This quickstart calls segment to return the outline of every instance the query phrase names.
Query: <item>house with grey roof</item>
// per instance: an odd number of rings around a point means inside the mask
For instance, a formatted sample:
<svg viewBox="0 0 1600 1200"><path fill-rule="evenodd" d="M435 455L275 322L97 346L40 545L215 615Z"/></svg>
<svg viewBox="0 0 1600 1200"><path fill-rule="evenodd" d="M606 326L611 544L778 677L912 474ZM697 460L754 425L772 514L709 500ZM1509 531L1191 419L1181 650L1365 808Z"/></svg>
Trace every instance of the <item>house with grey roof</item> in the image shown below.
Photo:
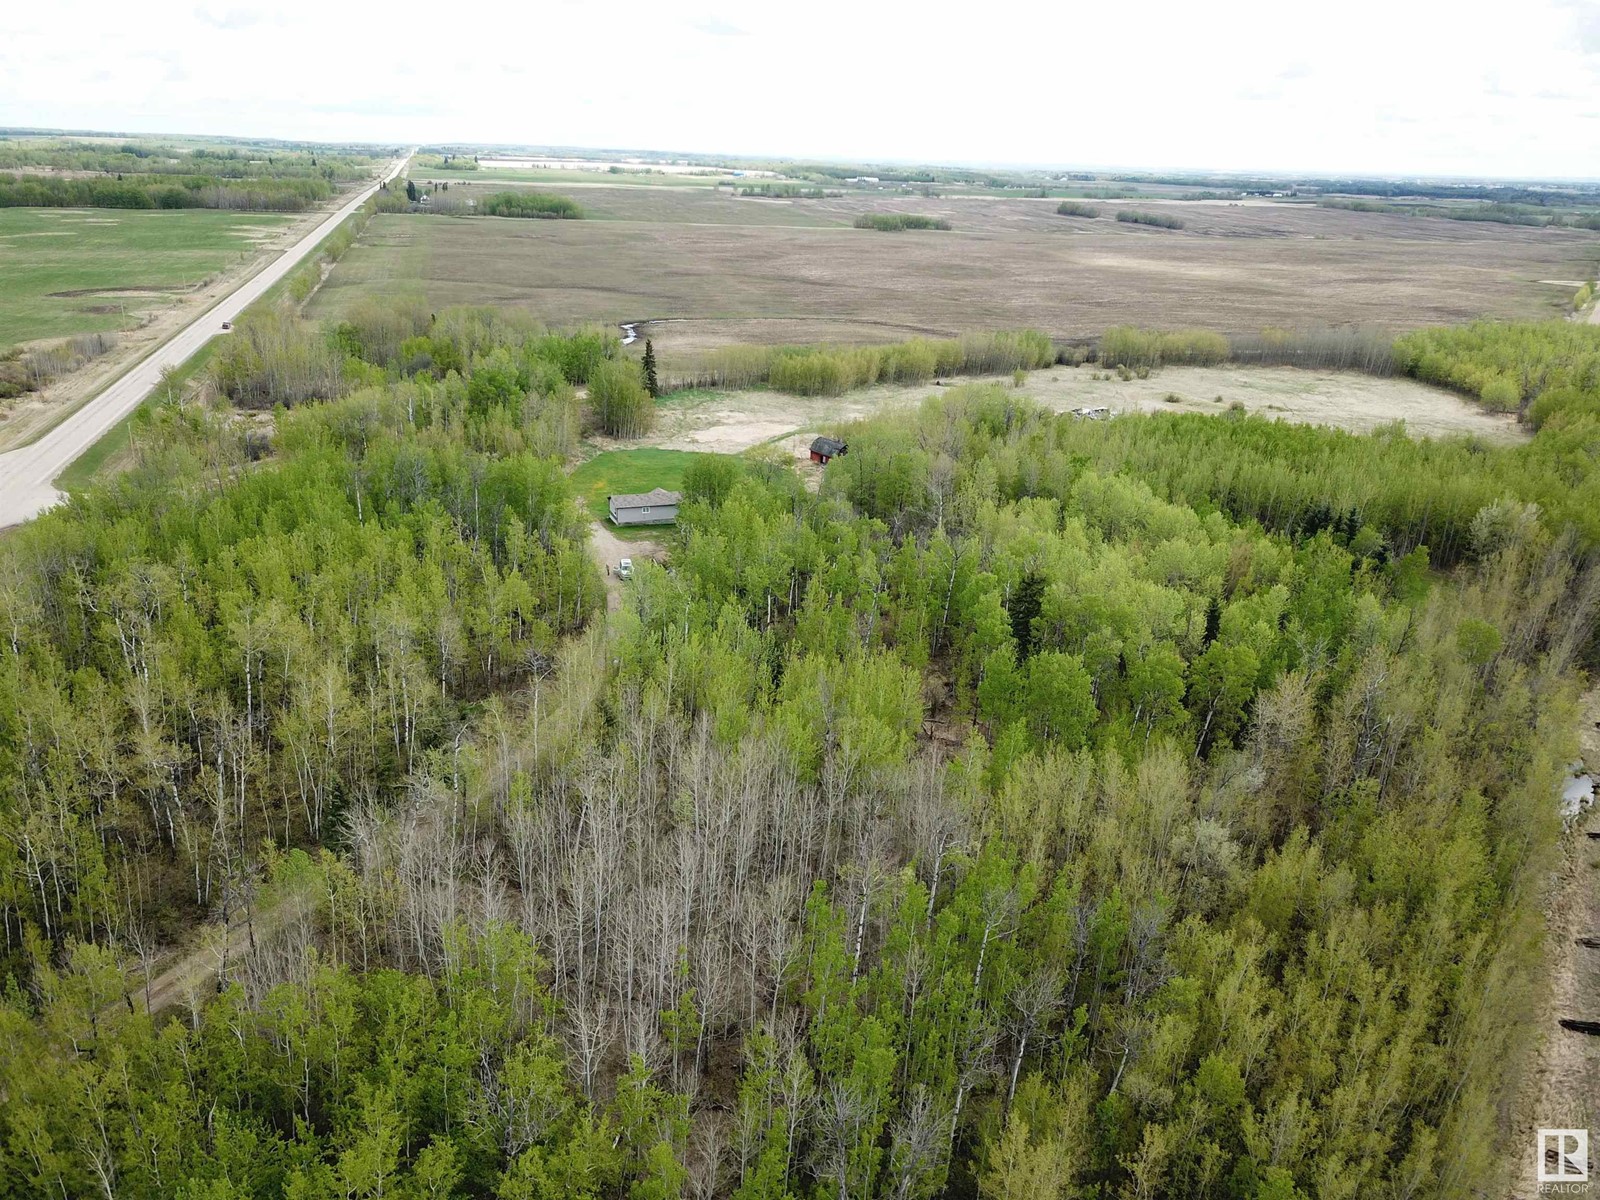
<svg viewBox="0 0 1600 1200"><path fill-rule="evenodd" d="M618 525L672 524L676 521L682 493L656 488L645 494L621 494L608 496L608 509L612 523Z"/></svg>

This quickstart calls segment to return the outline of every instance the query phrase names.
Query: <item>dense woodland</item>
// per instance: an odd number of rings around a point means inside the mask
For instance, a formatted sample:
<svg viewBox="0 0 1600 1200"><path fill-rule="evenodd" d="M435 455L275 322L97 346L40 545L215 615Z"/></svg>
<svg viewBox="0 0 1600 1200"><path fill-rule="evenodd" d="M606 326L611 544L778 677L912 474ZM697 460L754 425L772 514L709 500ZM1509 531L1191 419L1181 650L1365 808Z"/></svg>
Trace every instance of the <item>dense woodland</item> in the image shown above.
<svg viewBox="0 0 1600 1200"><path fill-rule="evenodd" d="M505 314L390 305L319 331L278 313L243 322L216 359L217 388L272 422L166 403L144 420L135 470L0 541L0 914L8 982L0 1006L0 1193L47 1197L736 1197L740 1199L1182 1197L1240 1200L1497 1196L1498 1146L1528 1046L1556 805L1600 600L1591 341L1532 326L1424 333L1394 349L1397 362L1467 390L1515 373L1541 428L1522 448L1347 433L1234 416L1056 417L1008 386L954 386L910 416L861 422L813 491L786 460L702 456L690 467L669 565L640 561L620 612L603 622L603 590L562 465L587 427L634 433L643 375L605 333L555 334ZM159 948L202 919L216 925L221 990L197 984L154 1020L141 989ZM872 351L874 374L900 354L1039 355L1049 346L1016 336ZM819 350L774 352L764 366L839 358ZM1178 335L1170 354L1207 353L1202 335Z"/></svg>

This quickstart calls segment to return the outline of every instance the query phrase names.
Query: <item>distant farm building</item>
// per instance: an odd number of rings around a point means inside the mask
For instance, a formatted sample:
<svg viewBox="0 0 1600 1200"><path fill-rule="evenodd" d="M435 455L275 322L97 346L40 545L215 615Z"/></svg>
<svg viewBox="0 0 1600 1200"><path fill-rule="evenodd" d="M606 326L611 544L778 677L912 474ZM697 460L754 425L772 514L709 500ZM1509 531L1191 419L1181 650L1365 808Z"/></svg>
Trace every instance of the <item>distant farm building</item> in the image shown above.
<svg viewBox="0 0 1600 1200"><path fill-rule="evenodd" d="M646 494L624 494L607 496L610 520L617 525L671 524L676 521L682 493L657 488Z"/></svg>
<svg viewBox="0 0 1600 1200"><path fill-rule="evenodd" d="M809 457L811 461L826 465L832 458L844 456L847 452L847 444L839 440L826 436L818 436L811 445Z"/></svg>

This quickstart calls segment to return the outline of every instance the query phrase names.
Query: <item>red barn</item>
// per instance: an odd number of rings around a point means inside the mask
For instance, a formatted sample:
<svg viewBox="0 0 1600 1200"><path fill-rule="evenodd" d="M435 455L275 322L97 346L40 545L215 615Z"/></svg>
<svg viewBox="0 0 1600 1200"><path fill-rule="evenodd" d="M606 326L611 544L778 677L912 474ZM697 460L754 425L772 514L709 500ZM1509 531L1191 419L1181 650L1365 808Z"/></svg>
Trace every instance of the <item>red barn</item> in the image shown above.
<svg viewBox="0 0 1600 1200"><path fill-rule="evenodd" d="M819 436L811 443L809 460L826 465L832 458L845 455L847 451L847 444L836 439L826 436Z"/></svg>

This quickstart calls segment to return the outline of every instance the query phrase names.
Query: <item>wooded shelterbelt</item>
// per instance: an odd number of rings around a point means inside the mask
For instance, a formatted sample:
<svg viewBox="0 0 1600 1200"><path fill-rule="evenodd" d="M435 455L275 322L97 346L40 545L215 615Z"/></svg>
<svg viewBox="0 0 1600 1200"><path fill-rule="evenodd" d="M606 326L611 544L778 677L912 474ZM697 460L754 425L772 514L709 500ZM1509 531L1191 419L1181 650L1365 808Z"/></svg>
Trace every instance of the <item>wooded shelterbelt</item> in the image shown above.
<svg viewBox="0 0 1600 1200"><path fill-rule="evenodd" d="M368 177L377 160L332 150L261 149L254 152L248 150L38 141L0 142L0 207L94 207L132 209L214 208L247 211L301 212L331 199L339 185Z"/></svg>
<svg viewBox="0 0 1600 1200"><path fill-rule="evenodd" d="M1529 345L1528 403L1567 387L1527 447L1350 434L1248 418L1158 415L1089 422L1043 412L1014 389L969 384L855 428L813 493L786 460L702 456L689 469L669 568L642 560L610 624L561 460L615 395L643 387L612 337L553 334L506 315L393 307L317 331L276 317L229 343L216 380L240 402L275 404L271 445L217 414L161 407L130 475L0 543L0 906L13 982L0 1007L0 1185L24 1195L654 1197L1452 1197L1492 1193L1506 1113L1532 1042L1546 868L1561 831L1554 798L1573 753L1578 669L1593 661L1596 604L1593 381L1554 334L1430 334L1421 341L1456 386L1505 367L1500 338ZM155 1022L123 1001L130 966L199 917L249 926L225 965L226 987L188 1019ZM298 363L334 364L336 387Z"/></svg>

